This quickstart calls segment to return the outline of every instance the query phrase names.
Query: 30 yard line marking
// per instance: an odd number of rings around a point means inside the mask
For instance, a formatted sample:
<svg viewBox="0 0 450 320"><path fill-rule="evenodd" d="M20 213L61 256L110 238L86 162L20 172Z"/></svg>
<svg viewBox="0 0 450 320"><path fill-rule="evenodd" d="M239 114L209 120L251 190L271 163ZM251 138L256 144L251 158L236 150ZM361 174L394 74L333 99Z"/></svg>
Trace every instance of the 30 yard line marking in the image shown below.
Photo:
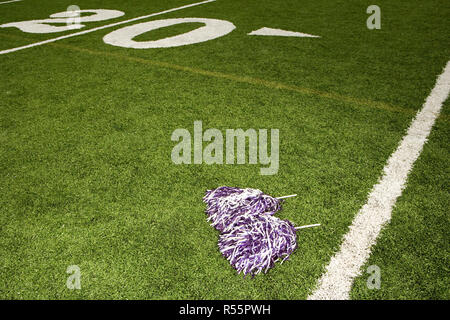
<svg viewBox="0 0 450 320"><path fill-rule="evenodd" d="M0 2L0 4L5 4L15 2L19 2L23 0L10 0L8 1Z"/></svg>
<svg viewBox="0 0 450 320"><path fill-rule="evenodd" d="M383 226L389 223L395 203L405 187L408 175L421 152L434 123L439 114L442 107L450 92L450 61L448 61L443 72L438 78L435 86L426 100L422 108L415 117L397 149L388 160L384 168L382 178L374 187L369 195L368 201L359 211L343 240L339 250L332 258L325 272L319 280L317 289L307 298L311 300L320 299L340 300L348 299L354 278L360 274L360 270L370 256L370 252Z"/></svg>
<svg viewBox="0 0 450 320"><path fill-rule="evenodd" d="M23 46L4 50L0 51L0 54L5 54L25 49L38 46L49 43L64 39L82 35L112 27L140 20L145 19L159 15L192 7L216 1L217 0L207 0L204 1L183 6L166 10L156 13L134 18L127 20L114 23L82 31L66 35L61 36L51 39L46 40Z"/></svg>

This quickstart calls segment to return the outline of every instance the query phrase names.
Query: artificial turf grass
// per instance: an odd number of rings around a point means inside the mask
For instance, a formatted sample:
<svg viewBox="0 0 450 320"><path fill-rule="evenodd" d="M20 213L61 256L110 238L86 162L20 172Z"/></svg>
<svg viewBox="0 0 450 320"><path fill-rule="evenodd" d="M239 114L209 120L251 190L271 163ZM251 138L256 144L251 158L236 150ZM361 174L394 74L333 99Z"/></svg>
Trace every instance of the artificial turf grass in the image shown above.
<svg viewBox="0 0 450 320"><path fill-rule="evenodd" d="M341 237L378 177L386 159L395 148L409 123L411 116L376 110L357 108L353 105L295 93L256 87L250 84L210 78L101 56L95 57L63 48L48 46L1 58L6 91L2 98L2 170L2 206L3 262L1 296L13 298L304 298L315 283L331 254L338 248ZM222 184L257 187L274 196L297 191L302 197L289 201L280 216L302 225L319 218L324 228L300 232L298 249L290 261L253 280L237 276L217 250L217 233L206 223L201 200L204 190ZM175 166L170 162L171 132L179 126L192 130L193 120L204 120L204 128L279 128L282 134L279 176L259 177L259 166ZM267 55L252 59L254 48L244 48L247 42L242 33L231 39L225 38L176 50L137 51L103 45L101 33L67 40L68 44L141 57L148 56L165 61L179 60L180 65L195 66L203 63L210 71L226 69L238 74L259 74L270 79L286 79L291 83L304 82L313 87L334 79L322 73L313 74L321 60L311 60L295 70L287 60L281 68L267 68L258 62L265 57L278 58L300 53L293 46L279 47L280 40L263 39L274 46L265 49ZM66 269L69 264L79 264L82 274L82 290L73 292L65 287ZM436 76L430 71L422 75L413 69L411 77L420 80L410 83L405 99L415 102L415 89L428 90L421 80L434 81ZM169 17L219 15L213 10L199 8ZM234 22L234 8L220 14ZM396 99L405 93L393 89L391 95ZM227 53L227 49L240 49L240 55ZM335 86L340 90L347 90L348 83ZM373 80L379 85L385 80L377 76ZM339 69L351 73L344 63ZM306 81L301 72L311 73Z"/></svg>
<svg viewBox="0 0 450 320"><path fill-rule="evenodd" d="M47 88L47 95L56 97L54 103L48 107L44 101L37 105L28 105L29 110L20 110L15 121L26 118L27 111L36 119L37 114L39 121L27 122L25 126L16 126L16 130L22 128L22 135L29 138L35 136L34 140L28 139L12 143L20 148L8 156L12 163L19 161L19 167L14 170L14 166L11 162L6 169L8 173L16 171L21 175L15 177L12 181L15 188L9 198L17 203L11 207L11 215L22 211L22 215L36 220L43 215L43 225L51 224L58 231L64 223L68 239L79 233L81 228L70 229L70 225L78 225L80 220L85 223L81 224L86 230L80 235L75 237L83 249L78 251L69 247L68 252L75 251L75 260L85 261L88 266L95 265L92 261L99 254L95 248L99 247L105 249L104 258L109 262L110 256L119 255L124 255L129 258L118 259L119 263L116 267L110 267L102 273L120 273L116 268L122 272L122 264L127 261L131 261L137 264L132 272L140 281L145 271L139 269L139 264L131 257L137 254L130 251L128 247L120 242L130 237L135 238L141 255L148 255L151 262L150 270L164 270L169 273L168 279L158 272L155 282L150 282L157 287L167 285L166 292L160 292L156 294L151 291L144 291L143 297L150 298L181 298L184 291L189 297L207 298L212 297L232 297L237 295L241 297L296 297L298 289L288 288L289 295L281 292L277 285L271 284L278 289L273 291L266 288L267 282L266 278L260 278L252 282L245 282L248 288L239 294L243 280L238 276L234 272L221 257L216 248L217 235L213 232L208 240L200 238L190 244L203 248L206 241L210 251L203 256L211 256L207 264L201 266L200 271L192 272L188 271L188 267L195 267L197 260L186 260L182 253L188 250L183 245L186 241L186 235L209 227L205 220L203 212L204 208L200 200L204 190L212 185L225 184L254 185L270 193L275 194L285 189L298 190L298 186L307 187L310 180L308 196L315 205L322 206L321 202L317 196L317 192L326 197L325 206L331 206L341 197L334 195L337 200L328 195L327 188L342 184L345 180L345 175L338 171L335 179L331 179L325 172L328 165L320 161L325 157L335 162L339 161L346 166L353 166L354 153L351 149L349 144L337 139L339 135L335 130L345 133L351 138L356 129L364 131L371 141L369 132L386 132L386 128L382 130L359 125L361 120L355 118L354 109L343 106L333 112L326 104L315 101L301 101L299 105L311 111L298 117L292 115L299 111L293 106L283 110L276 108L271 104L265 103L267 111L262 113L267 115L261 118L247 117L249 112L259 114L262 110L259 104L247 100L246 96L255 94L255 88L248 85L239 85L233 90L236 85L232 84L226 94L222 94L229 98L235 96L235 90L239 90L241 94L237 102L250 104L249 108L223 106L218 108L219 114L214 106L220 105L221 98L212 99L209 92L207 95L208 99L203 99L209 108L203 106L193 107L194 110L182 112L185 107L185 103L190 99L194 99L189 91L189 86L193 79L190 74L185 81L181 81L179 73L174 72L165 74L165 78L173 77L176 81L177 86L171 90L178 92L184 92L184 97L178 102L170 96L169 86L174 85L174 80L165 82L165 85L155 84L157 87L162 86L167 96L160 94L158 104L148 104L150 94L146 93L142 96L127 91L147 85L147 91L150 82L146 79L153 71L148 69L142 76L142 84L120 91L121 83L110 82L103 87L96 85L96 92L113 92L111 97L106 97L102 100L74 87L78 73L82 74L84 70L73 72L71 78L65 80L63 68L63 73L54 80L60 85L53 88ZM289 174L281 177L272 177L265 179L258 175L258 168L254 166L227 166L195 167L183 166L177 167L172 165L168 158L173 144L169 139L171 131L179 126L189 128L197 118L202 109L206 126L225 128L238 126L247 127L265 127L271 125L280 127L285 136L281 145L293 159L286 159L286 154L282 159L283 166L282 171L289 170ZM145 208L146 214L151 216L156 211L161 218L165 216L163 211L168 211L166 220L158 220L158 227L155 231L151 229L146 232L140 229L135 232L125 231L109 245L102 243L108 239L102 234L113 232L114 227L107 222L113 221L116 228L136 229L137 219L130 225L124 222L135 209L142 204ZM223 271L221 284L229 277L233 277L236 285L226 290L221 286L210 285L212 293L207 292L196 292L195 287L203 285L196 280L197 273L201 273L201 279L207 275L213 280L218 274L208 273L211 257L220 264L211 268L210 272ZM106 275L101 287L93 290L90 285L91 273L100 273L96 269L92 271L81 263L82 274L87 273L83 283L87 292L92 293L87 297L108 297L109 287ZM283 105L292 104L298 105L297 96L288 96L277 92L273 93L259 88L258 95L263 101L267 95L270 100L280 99ZM120 284L119 288L124 288L123 282L130 281L133 288L121 294L120 290L110 293L112 297L137 297L135 292L140 292L138 284L128 278L124 272L118 280ZM323 212L323 208L317 209L297 210L292 206L291 220L302 223L301 217L302 211L305 221L311 217L318 218L315 212ZM45 254L45 248L50 245L45 240L51 233L49 229L42 244L41 250L34 248L30 251L24 250L24 256L38 254L44 256L48 260L50 255ZM311 163L318 167L311 171L307 170L309 163L301 162L300 168L296 168L299 154L304 154L304 159L310 159ZM368 148L372 149L364 163L370 163L372 156L377 156L378 145L365 144ZM116 103L114 108L110 106L111 101L120 101L120 96L133 97L133 103L125 102L121 104ZM169 106L164 100L171 100L171 108L175 111L170 121L164 119ZM286 110L290 113L291 128L282 129L286 124L286 119L282 120L282 116ZM227 82L223 81L214 84L213 96L216 91L222 91ZM149 245L157 242L160 236L164 243L171 240L172 246ZM51 240L61 250L64 246L64 237L56 241L51 236ZM185 222L184 218L192 222L187 229L177 228L177 224ZM164 223L168 225L172 224L175 232L177 241L172 241L173 233L168 232L170 227L163 228ZM141 67L128 64L124 73L129 74L137 74L131 69ZM40 92L40 82L36 82L28 90L35 92ZM350 184L357 184L354 188L356 193L360 189L359 182L366 180L357 178ZM373 110L368 110L360 115L365 119L374 115ZM48 152L51 157L39 165L38 159ZM187 280L178 282L180 275L176 275L177 271L182 271ZM385 120L377 122L373 121L375 128L390 122ZM145 227L146 216L141 214L136 216ZM325 145L319 148L321 155L314 152L318 141ZM50 265L54 266L57 261L62 264L61 257L56 256ZM376 115L383 118L390 118L383 112L377 110ZM328 121L330 114L321 110L328 110L334 114L334 121ZM308 272L301 272L309 275L310 284L315 282L315 277ZM379 157L379 167L381 168L384 157L388 155L388 150L385 155ZM303 138L298 142L296 131L301 130ZM53 286L63 286L60 290L64 293L64 282L60 281ZM307 256L314 253L306 253L301 246L298 251ZM40 71L30 71L33 80ZM115 214L111 214L115 206L122 208ZM151 260L151 251L156 251L158 256ZM53 62L56 68L60 69L59 62L56 58ZM146 241L142 233L148 233L151 240ZM342 147L346 154L336 155ZM390 139L390 145L395 146L396 139ZM61 210L68 213L58 219ZM13 142L3 141L5 148ZM39 260L39 265L43 267L48 264ZM341 196L349 190L340 189ZM57 102L60 96L66 97L63 101ZM365 175L365 170L353 170ZM70 184L65 187L60 183L65 181ZM62 64L66 61L67 56L60 59ZM329 142L330 134L337 136ZM364 193L361 193L359 199L364 201ZM63 279L67 276L64 272L59 276ZM287 273L282 277L287 279L291 276ZM370 187L371 182L367 181L366 189ZM393 124L391 130L395 131L397 126ZM47 65L46 69L53 71L51 66ZM54 197L57 201L46 202ZM198 231L198 238L204 231ZM182 268L182 262L189 264ZM351 210L345 210L350 214L356 207ZM322 182L326 187L319 188ZM47 182L48 187L40 185ZM277 269L285 268L287 263ZM66 66L67 70L71 70L71 66ZM303 149L297 149L304 143ZM136 167L136 176L132 175ZM152 250L143 250L149 246ZM397 132L398 139L402 132ZM289 181L289 186L282 181ZM123 74L122 81L127 80ZM320 126L314 125L317 120ZM334 185L331 181L340 182ZM14 281L19 282L22 276ZM356 139L356 143L360 144L360 140ZM301 241L306 238L302 234ZM352 206L352 201L346 205ZM59 250L49 250L54 253ZM154 163L157 159L159 166ZM347 126L340 126L344 122ZM357 126L350 126L353 122ZM194 194L188 190L195 190ZM177 205L184 209L177 209ZM376 180L376 171L373 176ZM348 218L349 222L351 218L351 213ZM61 196L63 201L57 199ZM18 232L16 227L13 232ZM67 94L61 91L67 90ZM32 229L31 233L37 232ZM198 251L204 252L202 248ZM270 113L271 108L275 109ZM52 210L48 209L57 206ZM64 222L67 217L68 222ZM105 264L100 261L100 265ZM406 123L407 119L402 120ZM162 265L159 269L158 264ZM319 174L321 178L317 179Z"/></svg>
<svg viewBox="0 0 450 320"><path fill-rule="evenodd" d="M381 233L368 261L362 269L363 274L355 280L350 296L354 299L438 299L446 300L450 298L450 284L448 275L449 255L449 221L448 217L449 199L449 167L448 163L449 153L448 147L450 134L448 125L441 123L436 123L420 157L414 166L408 180L408 184L394 209L391 222ZM369 274L364 272L371 265L378 265L381 270L381 286L379 290L367 288L366 283ZM450 106L448 99L444 106L447 110Z"/></svg>

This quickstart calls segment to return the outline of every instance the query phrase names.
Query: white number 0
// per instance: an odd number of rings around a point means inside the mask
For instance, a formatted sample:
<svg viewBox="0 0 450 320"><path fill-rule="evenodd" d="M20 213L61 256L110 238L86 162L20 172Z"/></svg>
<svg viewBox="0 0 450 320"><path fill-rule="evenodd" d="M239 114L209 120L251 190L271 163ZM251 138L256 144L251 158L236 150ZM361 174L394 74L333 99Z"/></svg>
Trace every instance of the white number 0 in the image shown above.
<svg viewBox="0 0 450 320"><path fill-rule="evenodd" d="M176 19L167 19L141 23L123 28L112 32L106 35L103 39L105 43L117 46L137 49L160 48L165 48L181 46L203 42L223 36L233 31L235 27L233 23L223 20L200 18L180 18ZM152 41L135 41L132 39L141 34L157 29L183 23L203 23L205 25L188 32L179 35Z"/></svg>

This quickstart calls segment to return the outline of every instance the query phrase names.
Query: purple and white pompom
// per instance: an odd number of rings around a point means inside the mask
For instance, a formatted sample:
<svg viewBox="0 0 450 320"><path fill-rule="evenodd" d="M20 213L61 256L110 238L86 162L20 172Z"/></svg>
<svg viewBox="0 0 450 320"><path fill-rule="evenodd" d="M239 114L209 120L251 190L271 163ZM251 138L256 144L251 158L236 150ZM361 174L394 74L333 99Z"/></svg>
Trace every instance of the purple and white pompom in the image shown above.
<svg viewBox="0 0 450 320"><path fill-rule="evenodd" d="M270 268L274 266L275 262L281 260L282 262L287 259L297 247L296 236L296 230L290 221L281 219L267 214L263 214L256 216L249 216L239 224L235 225L233 229L220 235L218 245L222 254L239 273L243 272L244 275L256 275L262 271L265 272Z"/></svg>
<svg viewBox="0 0 450 320"><path fill-rule="evenodd" d="M260 190L248 188L244 189L223 186L212 190L208 190L203 200L207 205L206 213L208 214L208 219L213 227L222 232L226 230L228 225L240 215L258 215L266 212L269 214L273 214L281 209L281 200L278 199L265 194Z"/></svg>

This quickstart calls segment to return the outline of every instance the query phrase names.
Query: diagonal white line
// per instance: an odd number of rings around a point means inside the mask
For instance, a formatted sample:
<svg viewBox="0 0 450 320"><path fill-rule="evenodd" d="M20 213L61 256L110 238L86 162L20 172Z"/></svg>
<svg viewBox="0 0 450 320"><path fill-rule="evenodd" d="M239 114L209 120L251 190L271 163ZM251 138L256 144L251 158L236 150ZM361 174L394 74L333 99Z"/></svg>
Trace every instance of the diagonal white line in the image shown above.
<svg viewBox="0 0 450 320"><path fill-rule="evenodd" d="M8 1L0 2L0 4L5 4L9 3L23 1L21 0L10 0Z"/></svg>
<svg viewBox="0 0 450 320"><path fill-rule="evenodd" d="M25 49L38 46L49 43L64 39L82 35L96 31L136 21L140 20L145 19L159 15L192 7L212 2L217 0L208 0L204 1L170 9L156 13L134 18L127 20L114 23L94 28L78 32L50 39L19 47L4 50L0 51L0 54L5 54Z"/></svg>
<svg viewBox="0 0 450 320"><path fill-rule="evenodd" d="M339 300L348 299L354 278L361 274L360 270L370 256L371 249L374 244L382 228L389 223L395 203L405 187L408 175L414 163L419 156L435 121L439 114L442 107L450 92L450 61L448 61L443 72L438 78L435 86L426 100L422 108L415 117L397 149L390 157L385 166L381 179L373 188L366 203L357 214L348 232L345 236L339 250L332 258L325 272L319 280L317 289L307 298L311 300L318 299Z"/></svg>

